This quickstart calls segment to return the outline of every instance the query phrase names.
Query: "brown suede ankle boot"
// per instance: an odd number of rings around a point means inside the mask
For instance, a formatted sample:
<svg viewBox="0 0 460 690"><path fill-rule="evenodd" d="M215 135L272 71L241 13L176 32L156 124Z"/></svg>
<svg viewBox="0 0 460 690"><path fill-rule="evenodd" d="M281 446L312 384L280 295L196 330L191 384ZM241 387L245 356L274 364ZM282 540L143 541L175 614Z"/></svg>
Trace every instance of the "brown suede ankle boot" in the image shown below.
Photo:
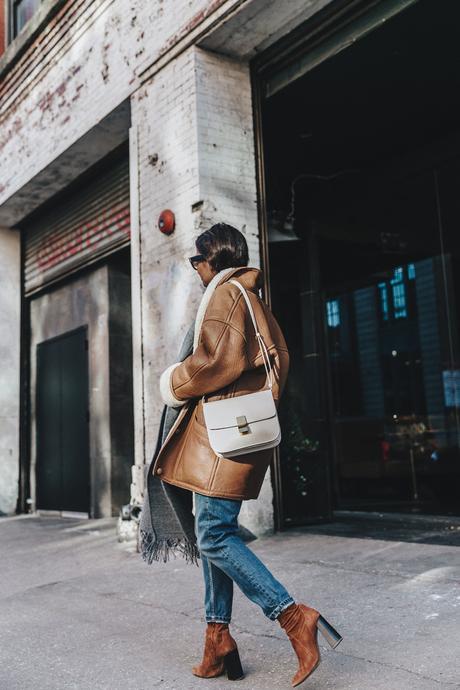
<svg viewBox="0 0 460 690"><path fill-rule="evenodd" d="M237 680L244 677L236 642L229 632L228 624L224 623L215 623L209 622L207 626L205 640L205 645L203 659L200 665L193 667L192 671L194 675L205 678L209 678L219 676L226 672L229 680Z"/></svg>
<svg viewBox="0 0 460 690"><path fill-rule="evenodd" d="M317 638L317 622L320 615L318 611L303 604L294 604L283 610L277 619L287 634L297 656L299 662L299 666L298 670L292 679L292 685L296 686L303 682L313 671L319 665L321 658Z"/></svg>

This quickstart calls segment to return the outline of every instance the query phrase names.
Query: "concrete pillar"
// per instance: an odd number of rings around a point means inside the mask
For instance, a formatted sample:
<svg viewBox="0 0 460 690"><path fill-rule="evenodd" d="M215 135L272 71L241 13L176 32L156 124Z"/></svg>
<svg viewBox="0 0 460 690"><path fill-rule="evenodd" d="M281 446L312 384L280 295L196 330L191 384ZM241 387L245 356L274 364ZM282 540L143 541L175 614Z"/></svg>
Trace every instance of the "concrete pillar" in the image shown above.
<svg viewBox="0 0 460 690"><path fill-rule="evenodd" d="M5 228L0 228L0 320L2 335L0 342L0 506L0 514L14 514L18 495L19 461L20 361L20 314L21 292L20 261L20 241L19 232Z"/></svg>
<svg viewBox="0 0 460 690"><path fill-rule="evenodd" d="M249 247L251 265L260 266L257 214L256 178L249 65L192 46L167 65L134 95L132 106L131 168L138 172L132 181L133 239L132 266L133 284L138 271L139 286L133 285L133 319L135 392L136 464L133 470L133 495L139 499L142 464L150 461L157 435L162 405L158 390L159 377L164 368L176 359L181 341L196 312L203 290L186 257L195 253L194 238L217 221L229 222L245 233ZM242 521L247 528L259 535L274 528L271 485L268 475L260 499L244 503ZM157 221L161 211L168 208L176 214L176 231L169 237L158 231Z"/></svg>

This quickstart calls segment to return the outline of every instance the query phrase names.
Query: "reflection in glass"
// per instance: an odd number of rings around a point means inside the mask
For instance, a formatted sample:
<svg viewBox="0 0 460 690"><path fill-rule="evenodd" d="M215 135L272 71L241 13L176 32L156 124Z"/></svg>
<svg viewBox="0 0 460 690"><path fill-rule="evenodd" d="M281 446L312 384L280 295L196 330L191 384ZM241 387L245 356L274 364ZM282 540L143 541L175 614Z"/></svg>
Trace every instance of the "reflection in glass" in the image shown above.
<svg viewBox="0 0 460 690"><path fill-rule="evenodd" d="M15 34L16 36L32 17L38 9L41 3L41 0L19 0L14 4Z"/></svg>
<svg viewBox="0 0 460 690"><path fill-rule="evenodd" d="M350 501L368 503L391 496L394 500L436 498L436 485L451 473L457 474L460 460L459 443L460 372L454 343L457 339L456 320L446 318L446 311L453 302L452 283L444 279L452 274L451 255L444 254L397 266L390 273L386 280L335 296L326 302L326 313L333 392L333 413L338 452L337 457L342 496ZM344 313L343 321L331 318L331 303L336 303L335 311Z"/></svg>

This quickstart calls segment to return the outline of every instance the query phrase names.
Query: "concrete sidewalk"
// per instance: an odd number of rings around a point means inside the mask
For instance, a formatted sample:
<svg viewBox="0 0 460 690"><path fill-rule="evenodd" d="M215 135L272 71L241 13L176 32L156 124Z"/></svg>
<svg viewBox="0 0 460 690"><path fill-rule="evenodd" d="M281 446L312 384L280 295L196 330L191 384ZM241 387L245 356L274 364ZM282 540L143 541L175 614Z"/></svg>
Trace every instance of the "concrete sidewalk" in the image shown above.
<svg viewBox="0 0 460 690"><path fill-rule="evenodd" d="M204 680L193 677L189 668L201 658L204 631L201 569L177 559L167 564L146 565L131 544L116 542L115 519L85 520L52 517L22 516L0 519L0 546L2 573L0 584L0 690L150 690L154 688L185 690L230 688L227 679ZM341 513L333 523L286 532L254 541L250 545L295 597L319 609L342 634L345 640L333 651L320 636L322 663L301 688L345 690L428 690L460 687L460 521L426 520L411 523L410 519L379 520L379 515L351 517ZM258 608L236 591L232 632L237 639L246 676L237 689L248 690L288 688L297 663L294 654L279 625L266 620Z"/></svg>

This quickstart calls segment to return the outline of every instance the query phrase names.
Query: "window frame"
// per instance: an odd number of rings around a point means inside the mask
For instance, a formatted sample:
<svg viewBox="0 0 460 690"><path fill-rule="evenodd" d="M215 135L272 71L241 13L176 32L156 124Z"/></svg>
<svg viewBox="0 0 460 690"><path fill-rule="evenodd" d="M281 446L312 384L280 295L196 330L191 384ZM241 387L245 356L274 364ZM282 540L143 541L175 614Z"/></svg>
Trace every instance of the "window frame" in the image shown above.
<svg viewBox="0 0 460 690"><path fill-rule="evenodd" d="M27 25L34 15L38 12L43 0L38 0L38 4L37 8L31 18L25 22L23 26L19 30L17 27L17 9L23 0L7 0L7 6L6 8L8 16L8 44L15 40L15 39Z"/></svg>

